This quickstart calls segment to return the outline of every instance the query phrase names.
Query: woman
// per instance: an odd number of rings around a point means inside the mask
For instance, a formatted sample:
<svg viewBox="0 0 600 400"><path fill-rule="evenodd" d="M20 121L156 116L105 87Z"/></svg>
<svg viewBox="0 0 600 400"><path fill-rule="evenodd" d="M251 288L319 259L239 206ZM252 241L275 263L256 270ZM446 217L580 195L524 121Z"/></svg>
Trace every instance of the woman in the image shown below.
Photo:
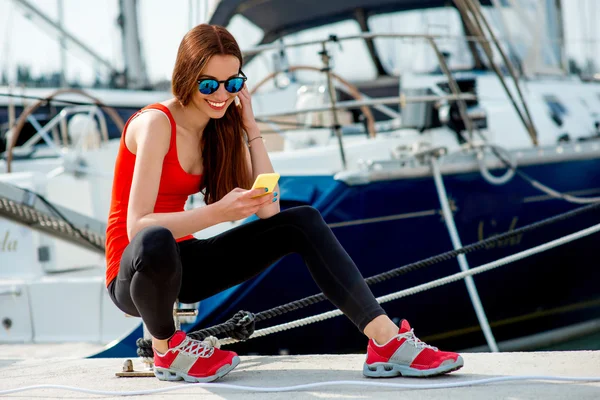
<svg viewBox="0 0 600 400"><path fill-rule="evenodd" d="M155 374L160 380L212 381L228 373L240 362L235 352L214 348L175 329L172 312L174 302L195 303L253 277L287 254L298 253L303 257L315 281L331 302L336 306L369 338L367 359L363 368L364 375L374 377L403 375L414 376L436 375L460 368L464 362L458 354L440 351L419 341L405 320L399 328L389 319L368 288L356 266L341 246L316 209L309 207L298 207L280 212L277 190L264 196L263 189L248 190L258 174L274 172L253 114L250 97L242 70L242 56L236 41L225 28L203 24L186 33L180 45L172 78L173 99L146 107L131 117L124 128L115 167L111 206L107 230L107 261L106 284L112 300L122 311L142 318L153 338ZM244 219L254 214L260 218L206 240L194 239L193 233L222 222ZM207 206L184 211L186 199L202 189ZM225 274L220 266L231 268Z"/></svg>

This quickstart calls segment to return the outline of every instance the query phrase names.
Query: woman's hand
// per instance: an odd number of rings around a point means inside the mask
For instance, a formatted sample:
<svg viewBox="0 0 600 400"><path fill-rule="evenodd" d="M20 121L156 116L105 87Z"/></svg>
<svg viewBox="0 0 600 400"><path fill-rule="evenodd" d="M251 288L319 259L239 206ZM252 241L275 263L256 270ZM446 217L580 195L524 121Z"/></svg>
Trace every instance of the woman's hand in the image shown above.
<svg viewBox="0 0 600 400"><path fill-rule="evenodd" d="M246 218L254 214L263 207L273 203L273 193L269 193L268 195L264 195L265 189L261 188L252 190L248 190L237 188L231 191L220 200L214 204L218 206L221 220L226 221L235 221ZM262 194L263 196L255 198L251 198Z"/></svg>
<svg viewBox="0 0 600 400"><path fill-rule="evenodd" d="M247 132L253 130L257 125L252 108L251 97L250 93L246 85L244 85L243 89L239 92L238 97L240 100L241 110L243 122L245 128Z"/></svg>

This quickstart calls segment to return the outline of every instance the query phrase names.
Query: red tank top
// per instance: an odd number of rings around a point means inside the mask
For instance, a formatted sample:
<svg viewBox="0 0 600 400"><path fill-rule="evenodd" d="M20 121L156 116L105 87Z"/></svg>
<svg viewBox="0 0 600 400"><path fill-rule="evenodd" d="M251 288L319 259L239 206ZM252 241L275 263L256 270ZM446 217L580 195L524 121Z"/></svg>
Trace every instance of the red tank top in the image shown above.
<svg viewBox="0 0 600 400"><path fill-rule="evenodd" d="M124 128L120 143L115 165L111 202L106 233L106 260L107 264L106 277L106 287L117 276L123 251L129 243L127 232L127 210L136 156L130 152L125 143L125 136L129 123L142 112L149 109L155 109L164 112L169 119L171 126L170 146L164 160L158 193L154 209L154 213L163 213L183 211L186 202L189 195L199 192L202 179L202 175L195 175L187 173L181 166L177 155L176 136L176 125L172 115L166 106L157 103L146 106L130 117ZM180 241L194 238L192 234L175 240Z"/></svg>

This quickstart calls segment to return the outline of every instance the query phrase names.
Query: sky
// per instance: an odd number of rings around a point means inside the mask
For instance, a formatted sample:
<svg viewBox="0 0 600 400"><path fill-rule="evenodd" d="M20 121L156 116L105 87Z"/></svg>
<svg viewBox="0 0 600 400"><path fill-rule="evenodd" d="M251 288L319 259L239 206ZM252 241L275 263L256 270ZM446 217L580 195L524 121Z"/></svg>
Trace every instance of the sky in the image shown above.
<svg viewBox="0 0 600 400"><path fill-rule="evenodd" d="M194 24L204 22L202 15L203 0L172 0L168 2L161 0L139 0L138 13L146 66L151 80L169 79L170 74L180 40L190 27L190 21ZM25 16L22 8L14 0L0 0L0 70L6 68L14 74L14 66L18 64L29 64L34 75L60 68L59 43L57 39ZM122 67L121 34L116 22L118 14L118 0L63 0L65 30L76 36L101 56L118 67ZM93 63L88 57L71 50L67 56L67 74L70 78L77 77L86 81L93 79L94 75ZM56 20L58 16L57 0L27 0L51 18ZM193 17L190 19L190 2L192 6Z"/></svg>
<svg viewBox="0 0 600 400"><path fill-rule="evenodd" d="M205 8L212 9L218 0L139 0L139 23L147 71L151 82L169 79L180 40L190 27L206 20ZM15 78L15 66L19 64L29 65L34 76L60 69L59 41L25 16L22 8L13 0L0 0L0 71L7 71L10 80ZM64 7L64 25L66 30L73 34L118 68L122 67L121 38L116 22L118 11L118 0L62 0ZM581 63L590 54L598 54L598 43L590 38L599 38L593 23L600 18L600 0L563 0L565 33L567 44L567 55ZM77 52L68 52L66 73L69 79L77 78L85 83L92 81L97 71L106 78L106 69L93 67L94 63ZM58 13L57 0L27 0L56 20ZM258 36L257 32L233 32L243 49L249 47Z"/></svg>

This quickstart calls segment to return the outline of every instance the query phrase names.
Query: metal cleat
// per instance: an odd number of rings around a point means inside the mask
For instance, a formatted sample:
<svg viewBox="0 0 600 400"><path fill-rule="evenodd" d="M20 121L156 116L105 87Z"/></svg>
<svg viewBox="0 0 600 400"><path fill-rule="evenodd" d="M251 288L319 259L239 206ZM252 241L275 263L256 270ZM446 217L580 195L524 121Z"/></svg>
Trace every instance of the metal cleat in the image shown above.
<svg viewBox="0 0 600 400"><path fill-rule="evenodd" d="M118 377L155 377L154 373L152 369L148 370L149 369L143 370L135 371L133 365L132 359L126 359L123 365L122 371L115 374Z"/></svg>

